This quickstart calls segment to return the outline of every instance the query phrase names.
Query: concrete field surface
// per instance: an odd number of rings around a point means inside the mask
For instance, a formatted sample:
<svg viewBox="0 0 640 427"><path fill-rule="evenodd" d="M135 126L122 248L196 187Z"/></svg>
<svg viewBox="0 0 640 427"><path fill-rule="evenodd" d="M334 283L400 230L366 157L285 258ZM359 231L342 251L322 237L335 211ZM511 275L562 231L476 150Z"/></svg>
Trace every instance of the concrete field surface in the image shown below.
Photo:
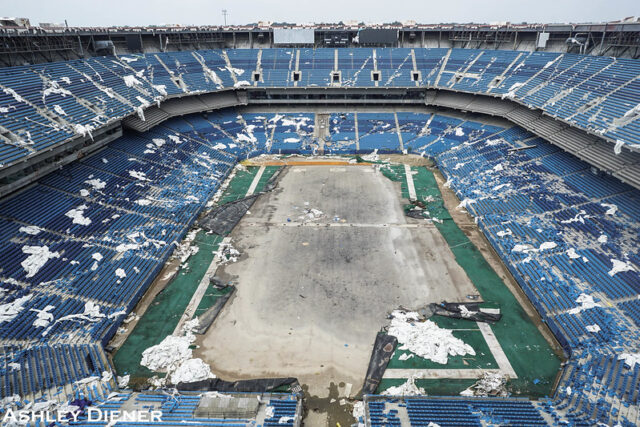
<svg viewBox="0 0 640 427"><path fill-rule="evenodd" d="M199 338L195 355L210 364L214 373L226 380L292 375L308 386L311 394L326 397L331 383L353 383L353 396L362 385L376 333L387 323L387 313L400 306L415 309L432 302L467 300L467 295L479 293L457 262L443 237L432 224L405 218L399 183L389 180L373 166L297 166L284 168L275 191L260 196L231 234L233 245L243 254L237 262L218 267L216 275L236 282L237 291L205 336Z"/></svg>

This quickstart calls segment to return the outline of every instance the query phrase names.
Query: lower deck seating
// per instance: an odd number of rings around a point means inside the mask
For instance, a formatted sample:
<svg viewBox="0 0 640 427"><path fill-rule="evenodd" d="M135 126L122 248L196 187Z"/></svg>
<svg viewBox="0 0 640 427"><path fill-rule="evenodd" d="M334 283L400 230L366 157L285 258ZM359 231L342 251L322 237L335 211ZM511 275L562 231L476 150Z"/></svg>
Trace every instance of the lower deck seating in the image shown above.
<svg viewBox="0 0 640 427"><path fill-rule="evenodd" d="M98 345L104 345L147 288L181 237L239 159L266 153L315 153L321 146L313 115L301 113L240 114L229 110L169 120L146 134L128 134L98 153L48 175L33 186L0 202L0 269L0 310L16 312L0 321L0 338L4 347L0 367L5 377L0 384L0 396L52 396L79 377L111 370L92 361ZM344 153L404 150L433 158L478 225L571 358L546 413L553 417L557 407L574 423L591 420L634 424L640 383L640 366L625 362L626 354L638 353L639 334L637 297L640 293L640 225L638 219L640 192L610 177L591 172L589 166L518 127L506 129L437 114L379 113L339 114L329 116L329 151ZM461 412L471 412L470 424L493 415L511 422L502 406L464 403ZM526 407L514 424L540 421ZM82 363L70 350L91 349ZM513 152L525 139L531 148ZM13 364L27 366L18 375ZM389 412L384 423L397 423ZM276 413L289 413L286 403ZM22 365L25 357L36 362Z"/></svg>

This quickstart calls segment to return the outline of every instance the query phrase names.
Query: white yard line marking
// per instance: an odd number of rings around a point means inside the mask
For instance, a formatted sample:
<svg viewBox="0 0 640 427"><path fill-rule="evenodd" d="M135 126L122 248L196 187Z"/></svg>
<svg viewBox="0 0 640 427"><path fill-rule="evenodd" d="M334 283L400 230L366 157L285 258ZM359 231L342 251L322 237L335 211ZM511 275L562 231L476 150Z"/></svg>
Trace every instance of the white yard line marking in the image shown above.
<svg viewBox="0 0 640 427"><path fill-rule="evenodd" d="M502 371L498 369L386 369L383 378L396 379L406 379L416 375L424 379L436 379L440 378L455 379L478 379L486 372L496 373Z"/></svg>
<svg viewBox="0 0 640 427"><path fill-rule="evenodd" d="M416 192L412 175L411 167L405 163L404 167L407 184L408 188L409 196L410 200L417 200Z"/></svg>
<svg viewBox="0 0 640 427"><path fill-rule="evenodd" d="M254 178L246 194L247 197L253 195L262 176L264 172L265 168L265 166L261 166Z"/></svg>
<svg viewBox="0 0 640 427"><path fill-rule="evenodd" d="M509 361L500 344L494 334L491 328L487 323L481 322L476 322L485 340L489 347L491 352L499 367L501 372L509 376L510 379L515 379L517 376Z"/></svg>
<svg viewBox="0 0 640 427"><path fill-rule="evenodd" d="M211 263L200 282L198 287L194 293L185 311L173 332L173 335L179 335L185 322L191 319L200 303L208 288L210 283L209 277L214 274L217 269L219 260L217 254L213 259ZM227 237L221 241L225 243L230 241L230 238Z"/></svg>

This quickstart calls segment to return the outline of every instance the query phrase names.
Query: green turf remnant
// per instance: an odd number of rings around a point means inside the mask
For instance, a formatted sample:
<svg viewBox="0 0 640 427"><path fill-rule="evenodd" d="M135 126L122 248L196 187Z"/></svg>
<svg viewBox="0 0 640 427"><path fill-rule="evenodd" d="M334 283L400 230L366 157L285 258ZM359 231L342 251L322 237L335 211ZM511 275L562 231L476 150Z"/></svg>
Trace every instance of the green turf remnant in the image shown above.
<svg viewBox="0 0 640 427"><path fill-rule="evenodd" d="M511 393L535 397L549 395L561 363L557 355L506 285L484 258L482 254L453 220L445 206L433 173L425 167L411 167L417 199L426 205L426 218L436 218L433 222L448 244L456 259L476 288L484 301L499 305L503 318L491 327L518 378L509 380L508 387ZM420 380L416 382L419 386L426 387L427 394L444 395L457 394L475 382L474 380L447 380ZM390 165L381 168L386 177L402 183L402 196L408 199L408 193L404 165ZM399 355L394 355L389 367L400 368L433 369L433 366L413 358L403 361L398 360ZM483 338L470 331L464 337L456 330L455 335L471 345L477 353L484 353L488 348ZM448 329L464 329L464 324L474 327L476 323L462 319L450 319L435 315L431 320ZM459 367L465 357L450 358L450 364L438 366L448 369L464 369L468 366ZM402 380L384 380L378 388L378 392L399 384ZM471 361L477 365L490 357ZM413 205L406 205L406 209L413 208ZM489 364L495 361L491 355ZM395 353L403 353L399 349Z"/></svg>
<svg viewBox="0 0 640 427"><path fill-rule="evenodd" d="M114 356L113 361L118 375L130 374L132 378L148 378L156 374L139 364L145 349L158 344L167 336L172 334L195 292L206 273L222 240L221 236L199 231L192 244L199 248L198 252L190 257L162 291L157 295L124 343ZM219 201L219 205L245 197L248 190L259 169L257 166L250 166L243 170L239 169ZM196 311L196 316L203 313L214 304L216 300L231 289L217 290L210 284ZM255 191L261 191L267 182L279 168L278 166L268 166L265 170Z"/></svg>

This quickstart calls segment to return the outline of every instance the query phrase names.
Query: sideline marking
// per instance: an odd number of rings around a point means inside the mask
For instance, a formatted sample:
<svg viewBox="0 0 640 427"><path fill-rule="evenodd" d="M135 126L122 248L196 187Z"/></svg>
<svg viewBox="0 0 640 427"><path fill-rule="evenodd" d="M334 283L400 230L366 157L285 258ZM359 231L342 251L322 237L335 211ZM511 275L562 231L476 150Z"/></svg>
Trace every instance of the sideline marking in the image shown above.
<svg viewBox="0 0 640 427"><path fill-rule="evenodd" d="M254 193L266 167L264 165L262 166L261 166L254 178L250 186L247 191L246 196L250 196Z"/></svg>
<svg viewBox="0 0 640 427"><path fill-rule="evenodd" d="M501 369L387 369L382 378L389 379L406 379L416 375L418 379L478 379L486 372L496 373L501 372Z"/></svg>
<svg viewBox="0 0 640 427"><path fill-rule="evenodd" d="M499 367L501 372L509 376L510 379L514 379L518 378L499 342L495 336L491 328L487 323L481 322L476 322L485 340L489 347L491 352Z"/></svg>
<svg viewBox="0 0 640 427"><path fill-rule="evenodd" d="M205 294L209 286L210 282L209 277L214 274L217 269L219 260L218 255L215 255L212 261L200 282L190 301L173 332L174 337L175 336L181 335L181 331L183 326L186 321L191 320L194 315L196 310ZM229 237L223 239L220 244L227 243L231 240Z"/></svg>
<svg viewBox="0 0 640 427"><path fill-rule="evenodd" d="M404 167L406 179L408 187L409 196L410 200L417 200L416 192L412 175L412 171L410 166L407 164L405 164Z"/></svg>

